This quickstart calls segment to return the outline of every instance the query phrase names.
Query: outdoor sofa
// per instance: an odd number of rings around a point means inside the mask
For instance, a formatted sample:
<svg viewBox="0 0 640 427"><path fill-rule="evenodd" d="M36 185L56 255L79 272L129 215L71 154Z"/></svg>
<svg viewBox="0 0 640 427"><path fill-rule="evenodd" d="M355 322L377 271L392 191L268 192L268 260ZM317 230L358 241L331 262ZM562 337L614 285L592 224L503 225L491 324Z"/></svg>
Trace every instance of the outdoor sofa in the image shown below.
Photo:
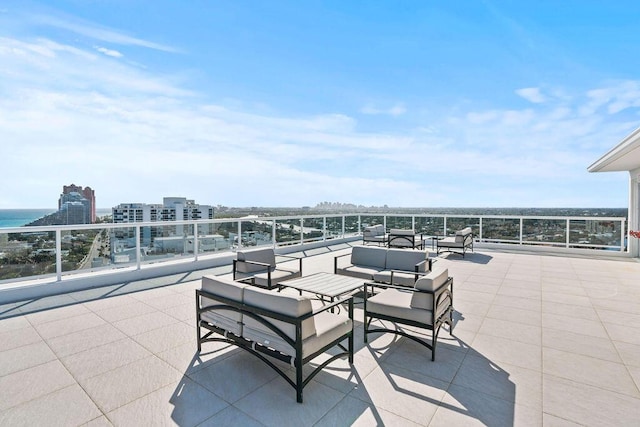
<svg viewBox="0 0 640 427"><path fill-rule="evenodd" d="M216 276L203 276L201 289L196 290L197 338L198 353L202 350L202 344L208 342L223 342L235 345L256 356L273 369L296 390L297 402L302 403L304 386L328 364L347 355L349 363L353 364L353 297L347 297L314 309L309 297L271 291ZM328 359L314 367L307 367L310 372L304 377L303 366L318 356L335 347L339 348ZM285 370L274 363L274 359L284 362L295 368L295 380L290 379ZM334 313L330 310L337 305L348 303L347 315ZM342 344L343 340L348 340L347 347ZM202 329L207 331L201 335Z"/></svg>
<svg viewBox="0 0 640 427"><path fill-rule="evenodd" d="M456 231L454 236L447 237L437 240L437 255L442 251L461 253L464 258L467 249L470 248L473 252L473 235L471 227L467 227L462 230Z"/></svg>
<svg viewBox="0 0 640 427"><path fill-rule="evenodd" d="M424 251L411 251L370 246L354 246L350 254L339 255L334 257L334 273L361 278L366 280L405 286L413 286L416 280L422 275L431 270L432 262Z"/></svg>
<svg viewBox="0 0 640 427"><path fill-rule="evenodd" d="M366 283L364 295L364 343L368 342L368 334L380 332L391 333L406 337L430 349L432 353L432 361L434 361L438 335L443 324L448 324L450 335L453 331L453 278L448 276L448 269L437 269L418 279L412 288L384 285L373 283ZM399 325L405 325L433 331L430 340L409 333ZM370 327L373 319L387 320L391 327Z"/></svg>
<svg viewBox="0 0 640 427"><path fill-rule="evenodd" d="M264 248L245 251L238 251L236 257L233 261L233 276L234 280L241 281L256 286L272 289L277 286L282 281L302 276L302 258L288 255L276 254L273 248ZM285 261L278 263L282 259Z"/></svg>

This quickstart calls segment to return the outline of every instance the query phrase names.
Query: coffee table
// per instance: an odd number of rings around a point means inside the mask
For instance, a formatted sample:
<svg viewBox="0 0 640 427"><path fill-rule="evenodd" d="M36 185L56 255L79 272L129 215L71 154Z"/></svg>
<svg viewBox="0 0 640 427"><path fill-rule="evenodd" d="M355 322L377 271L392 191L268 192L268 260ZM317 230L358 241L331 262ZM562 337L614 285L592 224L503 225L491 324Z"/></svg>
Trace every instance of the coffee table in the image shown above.
<svg viewBox="0 0 640 427"><path fill-rule="evenodd" d="M365 281L364 279L341 275L323 272L319 272L308 276L284 281L279 283L280 286L295 289L299 291L301 296L303 291L313 293L324 301L326 297L332 302L338 297L352 292L359 288L363 288Z"/></svg>

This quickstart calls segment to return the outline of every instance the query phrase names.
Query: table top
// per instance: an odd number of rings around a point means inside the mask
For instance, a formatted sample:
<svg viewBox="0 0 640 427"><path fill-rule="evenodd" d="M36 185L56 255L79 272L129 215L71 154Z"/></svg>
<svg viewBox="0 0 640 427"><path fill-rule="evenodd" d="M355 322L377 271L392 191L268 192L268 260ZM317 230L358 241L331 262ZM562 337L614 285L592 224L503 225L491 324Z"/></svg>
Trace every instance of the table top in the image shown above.
<svg viewBox="0 0 640 427"><path fill-rule="evenodd" d="M295 289L314 293L330 297L336 297L352 291L364 286L365 279L323 272L319 272L308 276L303 277L280 282L279 285Z"/></svg>

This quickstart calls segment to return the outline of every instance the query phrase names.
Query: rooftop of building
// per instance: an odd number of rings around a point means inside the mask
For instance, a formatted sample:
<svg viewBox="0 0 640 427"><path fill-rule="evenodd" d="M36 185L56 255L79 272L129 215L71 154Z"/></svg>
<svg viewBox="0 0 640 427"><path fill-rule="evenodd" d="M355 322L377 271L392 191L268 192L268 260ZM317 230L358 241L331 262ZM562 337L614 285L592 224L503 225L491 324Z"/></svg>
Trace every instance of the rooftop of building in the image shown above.
<svg viewBox="0 0 640 427"><path fill-rule="evenodd" d="M482 248L463 258L455 254L440 254L435 264L448 269L455 282L454 300L456 324L453 337L445 330L441 331L435 362L430 361L430 351L404 338L376 334L364 345L361 306L356 306L356 353L353 367L343 360L330 365L305 388L304 404L296 403L294 390L263 363L246 352L232 347L207 343L199 355L196 350L194 293L203 274L230 275L230 266L125 283L0 306L0 425L226 425L576 425L635 425L640 418L640 263L635 259L501 251ZM304 275L332 270L333 256L350 251L349 242L304 251Z"/></svg>

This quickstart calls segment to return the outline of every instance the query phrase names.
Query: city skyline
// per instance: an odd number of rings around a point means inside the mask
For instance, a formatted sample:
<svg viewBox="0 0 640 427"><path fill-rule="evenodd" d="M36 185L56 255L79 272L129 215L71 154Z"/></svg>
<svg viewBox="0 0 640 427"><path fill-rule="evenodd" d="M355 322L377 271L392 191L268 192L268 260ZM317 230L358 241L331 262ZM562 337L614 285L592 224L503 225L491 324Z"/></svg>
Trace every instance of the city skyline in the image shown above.
<svg viewBox="0 0 640 427"><path fill-rule="evenodd" d="M313 206L324 201L370 206L415 207L628 207L628 174L623 172L590 174L586 168L640 125L640 80L637 75L639 36L634 28L640 5L625 1L602 4L575 1L510 4L489 1L447 5L416 2L370 4L355 2L302 3L287 1L265 4L223 1L212 4L176 4L172 2L6 2L0 8L0 136L5 182L0 197L0 209L52 207L62 182L83 182L97 191L96 203L99 210L129 202L150 203L168 194L181 195L216 206Z"/></svg>

